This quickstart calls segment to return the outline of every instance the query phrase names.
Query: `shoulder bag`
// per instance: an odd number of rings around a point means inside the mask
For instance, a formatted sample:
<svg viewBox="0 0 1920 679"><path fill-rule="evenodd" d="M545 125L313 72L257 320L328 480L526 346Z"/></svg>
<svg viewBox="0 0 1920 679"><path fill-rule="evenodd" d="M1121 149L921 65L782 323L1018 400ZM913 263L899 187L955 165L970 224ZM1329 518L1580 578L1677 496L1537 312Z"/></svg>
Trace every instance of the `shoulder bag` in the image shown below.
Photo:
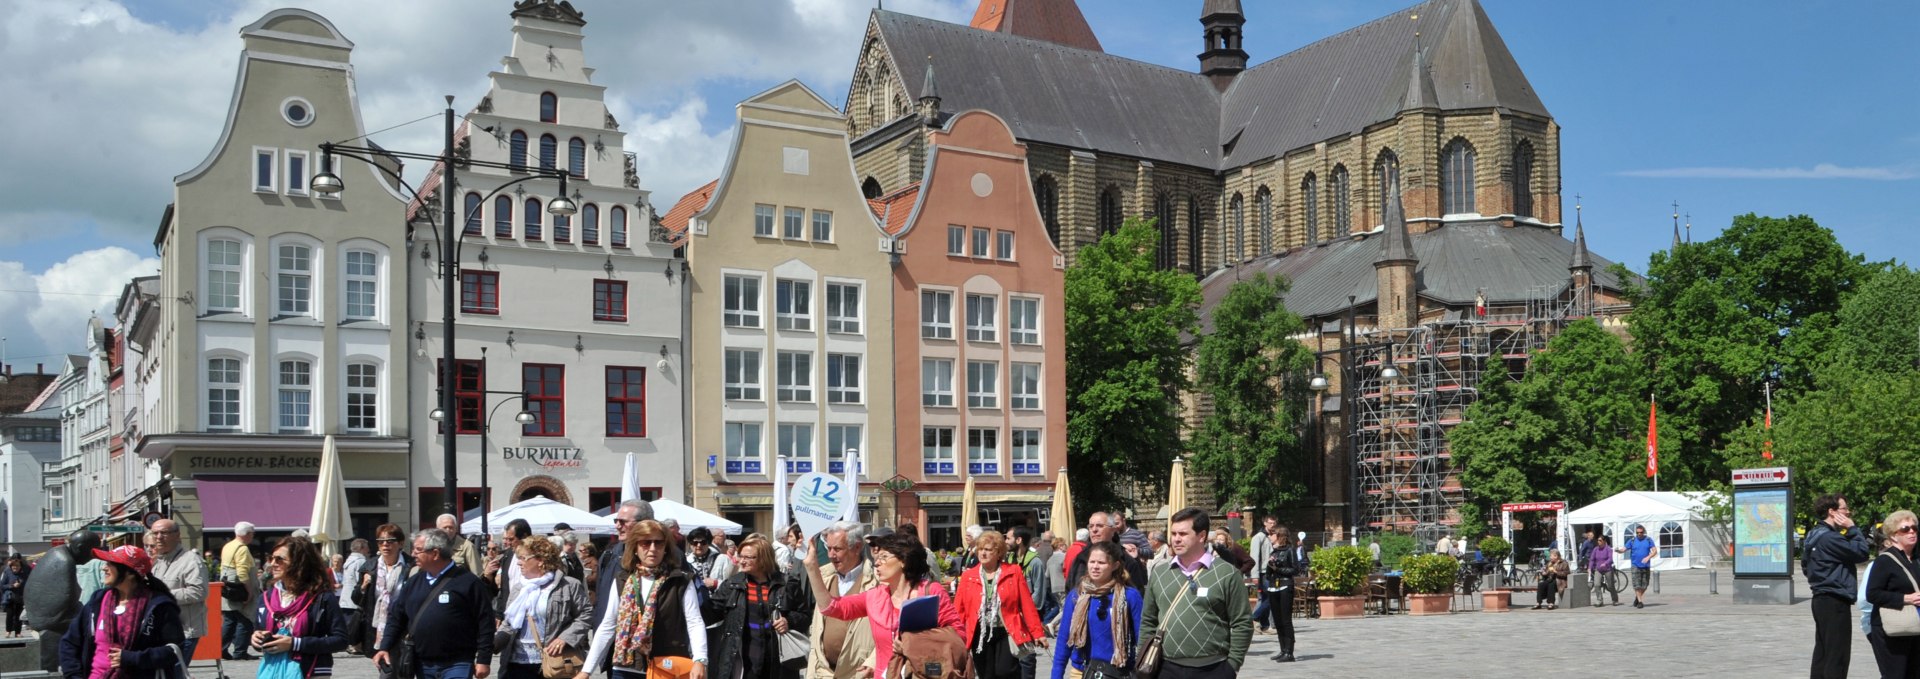
<svg viewBox="0 0 1920 679"><path fill-rule="evenodd" d="M1915 612L1914 607L1903 607L1899 609L1880 608L1883 631L1889 637L1907 637L1920 636L1920 613ZM1905 575L1916 592L1920 592L1920 583L1916 582L1911 571L1898 555L1893 555L1896 566L1901 573ZM1882 556L1892 555L1892 552L1883 552Z"/></svg>
<svg viewBox="0 0 1920 679"><path fill-rule="evenodd" d="M413 612L406 635L402 638L390 664L392 676L401 678L414 677L418 668L414 640L414 633L418 626L421 615L436 599L451 579L443 576L429 592L419 608Z"/></svg>
<svg viewBox="0 0 1920 679"><path fill-rule="evenodd" d="M562 653L556 655L547 652L545 638L541 630L536 616L529 616L529 621L541 645L541 674L544 679L569 679L577 675L584 665L586 655L584 651L568 645Z"/></svg>
<svg viewBox="0 0 1920 679"><path fill-rule="evenodd" d="M1146 638L1139 649L1133 673L1133 679L1156 679L1161 668L1162 656L1162 644L1167 624L1171 620L1173 612L1189 590L1198 585L1193 577L1184 577L1185 581L1176 597L1170 604L1152 635Z"/></svg>

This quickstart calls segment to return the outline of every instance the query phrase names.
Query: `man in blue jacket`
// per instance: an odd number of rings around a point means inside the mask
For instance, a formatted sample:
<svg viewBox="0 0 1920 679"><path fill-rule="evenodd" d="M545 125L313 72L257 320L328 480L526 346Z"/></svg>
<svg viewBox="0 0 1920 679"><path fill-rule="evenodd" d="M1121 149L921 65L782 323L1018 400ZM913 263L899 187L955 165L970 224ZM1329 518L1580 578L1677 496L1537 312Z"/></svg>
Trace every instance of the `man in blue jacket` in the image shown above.
<svg viewBox="0 0 1920 679"><path fill-rule="evenodd" d="M1840 679L1848 676L1852 635L1848 626L1857 593L1856 566L1872 557L1871 546L1863 531L1854 526L1847 500L1835 493L1816 498L1812 513L1820 520L1806 537L1803 547L1803 569L1812 593L1810 605L1815 622L1816 634L1810 674L1812 679Z"/></svg>
<svg viewBox="0 0 1920 679"><path fill-rule="evenodd" d="M377 667L388 666L403 636L414 644L415 671L420 679L485 679L489 676L495 621L488 586L474 573L453 562L454 536L440 529L428 529L415 534L413 554L418 571L401 586L394 610L390 610L378 650L372 659Z"/></svg>

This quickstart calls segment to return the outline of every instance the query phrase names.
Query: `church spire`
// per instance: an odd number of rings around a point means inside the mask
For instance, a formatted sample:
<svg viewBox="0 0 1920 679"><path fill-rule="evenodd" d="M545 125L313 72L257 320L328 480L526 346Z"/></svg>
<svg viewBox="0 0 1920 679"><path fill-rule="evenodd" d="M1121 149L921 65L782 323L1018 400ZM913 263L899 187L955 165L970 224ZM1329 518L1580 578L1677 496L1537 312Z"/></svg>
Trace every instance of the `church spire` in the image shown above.
<svg viewBox="0 0 1920 679"><path fill-rule="evenodd" d="M1438 107L1438 99L1431 75L1424 63L1424 57L1416 36L1416 43L1412 51L1411 72L1401 111L1405 111Z"/></svg>
<svg viewBox="0 0 1920 679"><path fill-rule="evenodd" d="M1205 0L1200 20L1204 28L1206 48L1199 56L1201 63L1201 74L1207 76L1219 91L1225 91L1246 68L1249 56L1242 48L1242 33L1245 17L1239 0Z"/></svg>
<svg viewBox="0 0 1920 679"><path fill-rule="evenodd" d="M933 59L932 55L928 55L922 90L919 99L922 123L930 127L938 125L939 121L941 98L936 84Z"/></svg>
<svg viewBox="0 0 1920 679"><path fill-rule="evenodd" d="M1390 188L1385 212L1384 227L1379 256L1373 261L1376 266L1400 262L1410 262L1416 260L1411 243L1397 177Z"/></svg>
<svg viewBox="0 0 1920 679"><path fill-rule="evenodd" d="M1576 234L1574 240L1573 251L1569 269L1577 272L1591 270L1593 265L1584 234L1584 229L1581 217L1582 206L1576 203Z"/></svg>
<svg viewBox="0 0 1920 679"><path fill-rule="evenodd" d="M1682 240L1680 227L1678 205L1677 200L1673 204L1674 211L1672 216L1673 222L1672 250L1677 251L1682 244Z"/></svg>

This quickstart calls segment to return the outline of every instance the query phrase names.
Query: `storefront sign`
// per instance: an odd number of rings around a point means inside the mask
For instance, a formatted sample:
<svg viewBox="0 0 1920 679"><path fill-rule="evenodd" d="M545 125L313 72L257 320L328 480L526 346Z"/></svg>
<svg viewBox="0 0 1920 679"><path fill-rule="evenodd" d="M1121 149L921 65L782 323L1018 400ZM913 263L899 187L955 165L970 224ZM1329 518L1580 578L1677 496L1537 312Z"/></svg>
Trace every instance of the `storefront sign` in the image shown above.
<svg viewBox="0 0 1920 679"><path fill-rule="evenodd" d="M317 472L320 466L319 455L295 454L244 454L222 453L195 453L186 456L186 469L195 474L213 472Z"/></svg>
<svg viewBox="0 0 1920 679"><path fill-rule="evenodd" d="M510 461L529 461L546 468L571 467L584 467L583 449L576 447L500 447L502 459Z"/></svg>

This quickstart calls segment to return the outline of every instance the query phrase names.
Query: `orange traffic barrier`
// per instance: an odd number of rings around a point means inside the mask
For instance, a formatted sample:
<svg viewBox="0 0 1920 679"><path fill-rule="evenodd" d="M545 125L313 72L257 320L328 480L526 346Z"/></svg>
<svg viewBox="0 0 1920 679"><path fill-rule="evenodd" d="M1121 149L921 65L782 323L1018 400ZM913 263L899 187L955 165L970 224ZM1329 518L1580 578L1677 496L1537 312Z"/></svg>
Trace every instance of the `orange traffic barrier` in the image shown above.
<svg viewBox="0 0 1920 679"><path fill-rule="evenodd" d="M196 647L191 661L219 661L221 652L220 633L223 620L221 612L221 593L222 585L218 582L209 582L207 586L208 591L205 600L207 607L205 627L200 641Z"/></svg>

